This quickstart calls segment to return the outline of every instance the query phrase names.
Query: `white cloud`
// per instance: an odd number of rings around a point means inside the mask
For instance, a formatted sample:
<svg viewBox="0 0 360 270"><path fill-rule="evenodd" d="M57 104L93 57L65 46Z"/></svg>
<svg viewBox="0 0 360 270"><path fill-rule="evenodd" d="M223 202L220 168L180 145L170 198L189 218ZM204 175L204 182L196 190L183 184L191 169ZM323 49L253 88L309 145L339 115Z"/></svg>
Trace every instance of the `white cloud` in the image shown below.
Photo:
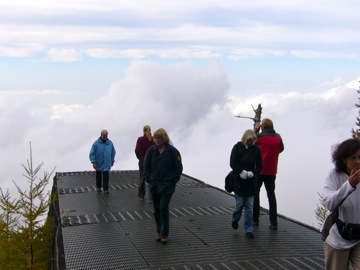
<svg viewBox="0 0 360 270"><path fill-rule="evenodd" d="M78 61L82 59L82 54L74 49L68 48L64 48L62 49L52 49L47 52L47 60L53 62L73 62Z"/></svg>
<svg viewBox="0 0 360 270"><path fill-rule="evenodd" d="M289 3L285 1L255 1L248 3L241 1L141 1L47 1L0 1L0 55L12 57L22 57L42 55L50 52L49 61L79 61L83 52L88 51L88 56L126 57L142 58L150 56L188 58L192 55L203 58L212 58L215 54L233 60L242 60L252 56L271 55L278 57L289 55L296 57L317 58L334 58L359 59L358 45L359 41L358 29L359 19L357 12L360 3L354 1L345 5L342 1L323 2L297 1Z"/></svg>
<svg viewBox="0 0 360 270"><path fill-rule="evenodd" d="M343 9L349 11L349 14L356 14L356 11L352 7L357 5L358 1L347 1L347 6L341 1L335 1L329 2L324 0L315 2L309 0L297 1L291 1L275 0L267 2L264 2L260 0L248 2L232 0L201 0L197 1L185 0L175 0L170 3L164 0L159 0L151 2L143 0L120 2L112 0L95 1L79 0L75 2L70 0L55 1L35 0L30 2L25 0L15 0L9 1L1 0L0 5L5 7L34 8L42 10L58 10L62 12L66 10L95 10L99 11L106 10L122 9L131 10L137 10L141 9L149 13L177 10L185 10L197 8L213 7L214 8L245 8L249 9L260 8L267 9L272 8L279 11L284 10L290 10L309 11L313 10L320 11L333 12L335 15L339 9Z"/></svg>
<svg viewBox="0 0 360 270"><path fill-rule="evenodd" d="M340 80L335 80L331 85L329 81L329 90L310 93L265 93L260 95L244 94L240 96L229 96L229 84L219 62L215 61L204 67L198 67L189 62L165 65L147 61L135 61L128 69L123 79L114 83L106 95L91 104L65 104L57 103L60 93L45 96L38 94L35 100L27 93L23 96L0 92L0 127L2 131L0 138L2 173L1 188L12 188L11 178L23 186L21 164L25 164L29 154L28 143L32 141L34 164L45 162L44 169L51 171L56 165L56 172L92 170L87 156L92 143L99 135L101 129L106 128L117 149L117 155L114 169L119 170L137 169L137 163L134 153L136 138L141 135L143 124L151 124L153 131L161 127L167 129L174 144L182 153L185 173L218 187L222 188L225 176L229 170L229 156L232 147L241 137L245 130L252 127L252 120L234 117L238 113L247 116L253 116L252 105L263 104L263 116L273 119L277 131L283 136L286 150L281 154L277 182L278 207L279 212L309 224L316 224L314 213L318 201L317 192L321 192L325 175L332 166L330 162L330 146L348 138L357 116L357 110L354 105L357 101L356 83L352 82L339 84ZM266 195L262 194L262 205L267 207ZM52 102L42 101L53 97Z"/></svg>
<svg viewBox="0 0 360 270"><path fill-rule="evenodd" d="M221 54L214 51L213 48L197 47L193 47L189 48L175 48L167 49L169 48L147 49L137 49L115 50L103 48L95 48L86 50L86 52L89 56L97 58L120 58L141 59L155 57L166 59L208 59L221 58Z"/></svg>
<svg viewBox="0 0 360 270"><path fill-rule="evenodd" d="M12 187L11 178L21 182L22 166L28 157L28 145L32 141L35 163L43 161L48 172L56 165L58 171L92 170L88 160L89 148L104 127L119 150L115 169L138 169L133 147L143 125L149 124L155 129L163 126L168 130L173 141L183 155L185 172L221 188L229 167L229 154L234 143L239 140L244 130L252 127L252 120L236 118L235 114L253 117L252 105L263 104L263 117L273 118L277 130L284 138L285 152L281 155L277 185L280 212L307 223L313 223L313 211L318 203L317 192L321 192L324 176L330 167L330 146L348 137L359 113L354 105L358 100L357 62L359 58L359 1L292 1L182 0L166 1L62 0L6 1L0 0L0 55L2 59L0 85L9 91L0 91L0 138L2 173L1 188ZM148 61L134 61L122 75L121 69L128 65L126 59L162 59L165 64ZM212 61L205 67L200 59L220 59L226 72L218 61ZM194 61L198 66L190 62L173 63L181 59ZM102 91L114 80L109 90L104 95ZM54 90L36 90L41 85ZM70 78L70 69L77 79ZM26 91L11 91L17 89L31 89ZM262 198L265 207L267 198Z"/></svg>
<svg viewBox="0 0 360 270"><path fill-rule="evenodd" d="M4 45L6 46L0 46L0 56L15 57L25 57L30 56L42 50L43 48L36 45L34 46L27 46L29 47L24 46L19 48L15 46L10 46Z"/></svg>
<svg viewBox="0 0 360 270"><path fill-rule="evenodd" d="M84 109L85 107L87 107L82 104L72 104L68 105L64 104L57 104L52 107L52 113L50 117L52 120L59 119L64 119L64 121L67 117L67 115L71 115L72 117L76 116L76 111Z"/></svg>

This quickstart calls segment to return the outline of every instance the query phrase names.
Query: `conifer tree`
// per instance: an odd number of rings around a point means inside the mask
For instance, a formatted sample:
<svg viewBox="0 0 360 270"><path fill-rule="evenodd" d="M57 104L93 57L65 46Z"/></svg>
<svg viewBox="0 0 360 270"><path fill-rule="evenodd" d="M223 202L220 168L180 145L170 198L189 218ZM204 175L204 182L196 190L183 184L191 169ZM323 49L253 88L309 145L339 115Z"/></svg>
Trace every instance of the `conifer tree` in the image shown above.
<svg viewBox="0 0 360 270"><path fill-rule="evenodd" d="M353 138L357 138L360 139L360 110L359 111L359 116L357 117L357 121L356 123L357 127L356 129L352 129L352 132ZM358 102L355 106L360 109L360 104L360 102ZM357 91L359 95L360 93L360 80L359 82L359 89ZM360 98L357 99L360 101Z"/></svg>
<svg viewBox="0 0 360 270"><path fill-rule="evenodd" d="M4 211L1 217L4 229L9 226L10 230L3 230L4 234L0 237L6 237L14 246L14 254L19 255L12 262L11 268L5 254L0 258L1 262L5 267L1 269L47 269L48 263L48 239L50 234L49 227L45 221L49 206L51 202L50 200L49 191L46 191L46 187L50 180L50 178L55 169L50 173L44 172L43 178L37 177L40 170L44 163L41 163L34 168L33 164L31 142L30 145L30 158L27 162L27 166L21 164L26 173L22 175L27 179L28 185L28 189L23 189L13 181L19 194L19 199L11 200L8 191L4 194L0 187L1 194L0 207ZM5 217L8 213L9 217Z"/></svg>
<svg viewBox="0 0 360 270"><path fill-rule="evenodd" d="M0 207L1 211L0 218L0 269L15 269L16 267L19 256L19 251L17 247L17 238L16 229L18 222L19 218L16 214L18 208L18 204L16 200L11 200L10 194L8 191L4 194L2 190L0 190Z"/></svg>
<svg viewBox="0 0 360 270"><path fill-rule="evenodd" d="M330 213L327 209L324 203L324 200L322 194L321 195L318 191L317 195L318 194L320 202L320 206L319 203L315 212L317 221L318 221L318 228L320 229L322 226L326 218L329 214Z"/></svg>
<svg viewBox="0 0 360 270"><path fill-rule="evenodd" d="M41 235L42 237L41 228L44 223L46 214L50 205L49 196L49 192L46 192L45 189L50 180L50 178L54 170L49 174L45 171L42 179L37 176L44 163L40 163L35 169L33 165L31 142L30 145L30 160L27 161L27 166L22 165L26 172L27 173L22 175L26 178L29 185L29 190L23 190L13 181L20 195L18 214L22 217L22 223L19 228L23 235L23 249L25 261L25 265L30 266L30 269L37 268L38 263L44 257L42 253L38 254L37 250L33 248L41 243Z"/></svg>

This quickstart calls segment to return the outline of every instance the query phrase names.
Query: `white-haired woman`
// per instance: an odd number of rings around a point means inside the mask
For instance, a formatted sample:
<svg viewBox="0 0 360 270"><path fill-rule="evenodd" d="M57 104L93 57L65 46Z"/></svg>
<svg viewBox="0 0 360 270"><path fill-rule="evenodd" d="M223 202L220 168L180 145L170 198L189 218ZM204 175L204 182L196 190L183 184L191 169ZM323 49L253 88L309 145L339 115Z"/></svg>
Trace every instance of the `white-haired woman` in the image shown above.
<svg viewBox="0 0 360 270"><path fill-rule="evenodd" d="M94 169L96 170L96 183L97 191L100 192L102 188L107 195L109 192L109 173L111 168L114 164L116 151L112 142L108 137L108 131L104 129L101 131L100 136L93 144L90 151L89 157Z"/></svg>

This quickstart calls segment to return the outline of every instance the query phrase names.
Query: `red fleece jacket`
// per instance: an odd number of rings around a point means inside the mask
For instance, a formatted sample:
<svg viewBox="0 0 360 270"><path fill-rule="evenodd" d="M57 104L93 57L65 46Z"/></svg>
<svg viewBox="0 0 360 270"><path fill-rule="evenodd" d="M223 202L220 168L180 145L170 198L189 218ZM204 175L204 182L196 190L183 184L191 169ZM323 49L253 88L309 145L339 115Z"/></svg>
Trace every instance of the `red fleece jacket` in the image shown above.
<svg viewBox="0 0 360 270"><path fill-rule="evenodd" d="M261 148L263 168L260 174L263 175L276 175L277 173L278 158L280 153L284 150L284 145L281 136L273 130L264 130L258 135L257 144Z"/></svg>

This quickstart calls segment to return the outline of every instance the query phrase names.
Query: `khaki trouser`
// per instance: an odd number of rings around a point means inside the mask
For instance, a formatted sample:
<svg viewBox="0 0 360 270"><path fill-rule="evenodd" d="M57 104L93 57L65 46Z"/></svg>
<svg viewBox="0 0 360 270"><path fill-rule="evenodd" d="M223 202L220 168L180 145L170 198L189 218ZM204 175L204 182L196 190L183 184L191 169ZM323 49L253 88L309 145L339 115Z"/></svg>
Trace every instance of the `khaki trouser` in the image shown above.
<svg viewBox="0 0 360 270"><path fill-rule="evenodd" d="M346 249L342 250L335 249L326 243L324 244L325 260L325 269L328 270L348 270L349 268L349 263L350 261L355 270L360 270L360 244L350 249Z"/></svg>

